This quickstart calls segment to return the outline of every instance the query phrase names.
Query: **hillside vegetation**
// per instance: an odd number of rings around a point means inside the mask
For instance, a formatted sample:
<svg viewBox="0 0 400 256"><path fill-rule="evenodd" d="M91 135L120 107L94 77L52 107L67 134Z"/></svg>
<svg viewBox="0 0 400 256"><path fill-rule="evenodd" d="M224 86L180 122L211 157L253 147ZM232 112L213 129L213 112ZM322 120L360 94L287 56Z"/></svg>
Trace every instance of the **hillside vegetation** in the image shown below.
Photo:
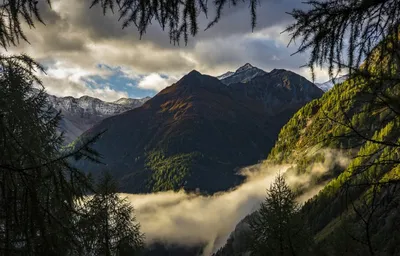
<svg viewBox="0 0 400 256"><path fill-rule="evenodd" d="M323 185L323 189L318 194L303 205L300 212L313 235L315 244L313 254L322 255L400 255L400 192L399 188L400 172L400 117L399 112L400 84L397 78L399 73L395 65L387 72L386 57L381 58L376 50L371 56L375 64L360 68L361 72L367 69L371 79L357 73L325 94L320 98L312 101L300 109L281 130L276 143L265 162L265 165L294 164L285 174L286 177L310 177L308 183L293 188L299 195L308 189ZM246 235L238 235L241 230L246 230L245 220L239 224L226 245L215 255L241 255L248 250L243 239ZM314 175L315 163L331 162L327 172Z"/></svg>
<svg viewBox="0 0 400 256"><path fill-rule="evenodd" d="M310 226L314 232L317 244L328 254L341 255L354 255L368 253L377 253L381 255L396 255L400 253L399 241L400 237L399 191L395 181L400 177L399 159L400 151L399 145L400 117L387 102L375 96L376 88L356 76L335 87L321 98L311 102L297 112L291 120L281 130L278 141L272 150L267 160L268 164L296 163L298 165L290 171L298 174L310 172L311 162L320 161L324 157L323 150L327 148L341 152L352 160L346 169L336 165L322 179L312 180L316 184L323 181L330 180L320 193L304 205L302 210L308 220ZM379 87L379 94L384 95L388 99L398 98L400 84L390 85L386 84Z"/></svg>

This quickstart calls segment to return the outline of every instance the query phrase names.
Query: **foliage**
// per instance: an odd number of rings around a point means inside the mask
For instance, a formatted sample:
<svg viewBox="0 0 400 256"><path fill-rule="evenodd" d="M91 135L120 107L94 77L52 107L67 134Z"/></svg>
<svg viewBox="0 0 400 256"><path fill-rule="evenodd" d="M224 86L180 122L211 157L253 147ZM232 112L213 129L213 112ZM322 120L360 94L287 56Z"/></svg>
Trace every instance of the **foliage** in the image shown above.
<svg viewBox="0 0 400 256"><path fill-rule="evenodd" d="M170 39L175 43L179 43L182 37L187 44L189 34L195 36L199 31L198 18L199 14L203 14L207 17L209 8L207 0L187 0L183 1L167 0L155 0L151 1L145 0L92 0L91 6L100 5L105 15L108 9L113 12L117 8L119 15L119 20L122 20L122 27L124 28L130 25L136 25L141 37L146 31L146 30L153 20L157 21L163 29L168 26ZM207 26L206 29L210 28L218 22L222 15L223 8L227 5L237 6L238 1L234 0L219 0L213 2L213 7L216 11L215 16ZM254 30L256 23L256 14L257 0L248 0L251 13L251 26ZM248 1L242 0L243 4Z"/></svg>
<svg viewBox="0 0 400 256"><path fill-rule="evenodd" d="M43 68L31 58L25 55L15 56L0 56L0 210L0 255L81 255L84 244L89 242L91 237L84 237L85 241L81 241L81 233L76 224L76 220L82 217L77 207L91 190L91 185L87 177L81 172L69 164L68 159L72 158L79 159L84 158L94 161L99 162L100 155L89 146L101 135L88 138L75 148L62 148L63 137L55 131L61 116L49 107L44 89L37 90L32 87L42 85L41 81L35 76L36 72L44 72ZM21 18L29 27L34 27L34 19L43 22L40 16L38 6L39 1L27 0L6 0L1 3L0 9L2 16L0 20L0 46L6 48L11 45L17 45L21 39L28 41L22 30ZM132 240L124 240L120 247L132 244ZM123 205L122 209L131 209L127 206ZM120 214L110 209L112 214ZM126 217L121 212L120 218ZM91 206L92 210L100 210ZM92 226L96 223L86 223Z"/></svg>
<svg viewBox="0 0 400 256"><path fill-rule="evenodd" d="M23 23L27 24L30 28L34 28L34 21L36 18L39 22L44 23L39 12L38 4L39 2L38 0L3 0L0 9L1 9L0 28L0 45L2 48L6 48L10 46L15 46L22 40L28 41L23 31L22 25ZM44 2L50 5L50 0L40 0L40 2ZM23 21L21 23L21 17Z"/></svg>
<svg viewBox="0 0 400 256"><path fill-rule="evenodd" d="M143 240L144 236L140 232L140 227L133 214L133 208L129 202L125 199L121 199L117 192L117 186L108 173L105 173L98 183L95 190L97 192L82 204L82 213L78 218L77 222L80 232L80 241L83 245L84 249L80 253L84 255L137 255L143 247Z"/></svg>
<svg viewBox="0 0 400 256"><path fill-rule="evenodd" d="M283 176L279 174L276 178L274 182L267 191L267 195L259 210L250 218L249 222L251 230L250 243L250 247L251 255L309 255L309 250L312 242L309 235L305 224L300 217L299 212L300 207L295 200L295 195L287 185Z"/></svg>
<svg viewBox="0 0 400 256"><path fill-rule="evenodd" d="M185 186L185 180L189 179L191 166L196 163L196 160L202 155L198 152L194 152L183 154L179 154L168 157L161 151L152 151L147 154L147 158L146 166L152 170L151 180L153 191L178 190Z"/></svg>
<svg viewBox="0 0 400 256"><path fill-rule="evenodd" d="M398 204L394 198L398 197L397 185L400 179L397 172L400 161L399 156L399 96L400 82L398 68L398 17L399 4L395 1L347 1L333 0L323 2L309 1L310 9L306 11L295 10L292 14L297 21L286 30L292 33L292 39L301 38L299 51L312 50L309 64L313 72L314 65L329 64L331 76L334 68L348 68L351 74L349 79L324 95L321 99L307 105L282 129L278 142L269 157L270 162L310 162L309 149L317 147L328 147L347 151L349 156L354 158L348 167L335 173L334 178L317 196L305 204L302 211L307 218L320 246L330 255L357 254L368 254L373 255L384 250L398 250L391 239L381 239L387 226L378 224L386 219L391 212L396 220L399 215L394 213ZM348 49L347 55L343 50L344 44ZM347 243L342 242L343 236L347 238ZM297 124L301 125L296 129Z"/></svg>
<svg viewBox="0 0 400 256"><path fill-rule="evenodd" d="M47 106L46 96L43 90L36 92L32 90L33 81L40 82L33 74L35 67L41 67L26 56L1 58L0 89L0 169L1 173L0 180L0 226L4 227L0 231L0 250L2 255L20 254L29 255L49 255L53 254L64 255L79 247L75 234L76 230L72 221L75 200L80 200L89 188L86 178L83 174L69 165L65 159L75 154L67 151L65 155L60 153L62 138L56 134L56 128L60 117L59 113L55 115ZM86 148L85 144L81 149Z"/></svg>
<svg viewBox="0 0 400 256"><path fill-rule="evenodd" d="M356 71L361 64L370 53L379 45L394 34L396 35L393 42L398 43L398 30L400 6L396 0L337 0L321 1L312 0L305 2L308 6L307 10L296 9L289 13L296 21L285 29L291 36L291 43L300 38L300 44L298 48L298 52L311 51L308 65L314 72L314 65L322 66L328 64L331 77L335 68L339 70L346 68L351 72ZM367 66L374 65L375 60L367 58L367 62L362 63ZM387 49L384 46L380 51L384 53Z"/></svg>

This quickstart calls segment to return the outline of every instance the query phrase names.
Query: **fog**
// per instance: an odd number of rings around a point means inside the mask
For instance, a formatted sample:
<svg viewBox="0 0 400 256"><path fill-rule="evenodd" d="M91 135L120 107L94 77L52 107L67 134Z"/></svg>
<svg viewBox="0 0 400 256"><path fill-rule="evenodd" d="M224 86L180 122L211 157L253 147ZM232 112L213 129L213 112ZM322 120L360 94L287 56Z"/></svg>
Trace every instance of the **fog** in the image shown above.
<svg viewBox="0 0 400 256"><path fill-rule="evenodd" d="M295 165L268 166L264 164L259 164L241 169L241 174L247 177L246 181L235 189L210 196L169 191L150 194L123 194L134 206L136 216L146 237L147 244L157 241L169 244L176 244L184 246L206 245L204 255L209 255L223 245L240 220L256 210L265 197L266 190L279 172L282 174ZM286 180L290 186L307 186L313 176L321 175L328 171L336 164L342 165L344 167L348 164L349 160L336 151L323 149L326 159L322 162L312 164L310 173L306 175L287 175ZM298 202L303 202L317 194L323 185L311 187L302 195L298 198Z"/></svg>

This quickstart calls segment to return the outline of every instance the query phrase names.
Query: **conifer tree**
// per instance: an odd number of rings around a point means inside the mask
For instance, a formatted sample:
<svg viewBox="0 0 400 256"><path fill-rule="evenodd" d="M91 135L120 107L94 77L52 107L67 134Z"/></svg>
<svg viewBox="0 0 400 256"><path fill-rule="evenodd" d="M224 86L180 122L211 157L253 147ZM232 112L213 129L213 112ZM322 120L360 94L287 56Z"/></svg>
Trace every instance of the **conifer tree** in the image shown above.
<svg viewBox="0 0 400 256"><path fill-rule="evenodd" d="M100 179L95 189L96 193L89 199L83 203L82 208L83 213L78 219L77 224L80 229L81 240L84 245L84 255L103 255L107 256L116 255L138 255L142 249L144 236L140 231L140 226L136 221L133 211L132 205L125 199L121 198L117 193L117 185L109 173L105 173Z"/></svg>
<svg viewBox="0 0 400 256"><path fill-rule="evenodd" d="M41 82L33 75L34 69L42 68L27 56L20 57L9 57L1 59L0 64L1 69L0 78L0 192L0 255L64 255L78 246L75 236L73 218L75 201L83 197L89 187L85 175L70 166L66 160L70 157L76 155L85 155L90 158L94 159L98 156L89 149L86 143L80 148L73 152L61 151L62 137L56 133L57 126L60 115L53 110L48 108L47 97L43 90L36 90L32 88L34 82Z"/></svg>
<svg viewBox="0 0 400 256"><path fill-rule="evenodd" d="M274 182L267 191L267 195L259 210L250 218L249 223L251 231L251 235L249 240L251 255L308 255L311 243L309 235L305 224L300 217L299 212L300 207L295 200L295 195L287 185L283 176L279 174L276 178Z"/></svg>
<svg viewBox="0 0 400 256"><path fill-rule="evenodd" d="M0 255L68 255L82 251L78 232L75 221L78 213L76 206L91 189L87 177L80 171L71 166L68 160L73 157L99 161L100 155L89 147L99 136L89 139L74 149L62 147L62 134L57 134L57 126L61 115L50 108L41 81L36 77L36 72L44 72L43 68L31 58L25 55L5 56L0 54ZM6 48L11 45L17 45L20 39L27 40L22 31L21 20L32 27L35 19L41 20L37 5L39 1L29 0L4 0L0 6L0 46ZM34 90L34 85L43 88Z"/></svg>

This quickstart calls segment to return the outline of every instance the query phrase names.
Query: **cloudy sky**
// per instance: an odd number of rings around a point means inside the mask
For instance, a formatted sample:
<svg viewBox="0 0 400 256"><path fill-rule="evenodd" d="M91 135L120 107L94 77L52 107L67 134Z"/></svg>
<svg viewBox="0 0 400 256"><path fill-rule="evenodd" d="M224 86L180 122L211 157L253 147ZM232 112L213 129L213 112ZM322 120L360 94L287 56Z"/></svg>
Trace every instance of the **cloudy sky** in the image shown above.
<svg viewBox="0 0 400 256"><path fill-rule="evenodd" d="M287 33L281 34L285 27L292 22L291 17L284 12L303 7L302 0L261 0L257 12L257 28L252 32L248 4L241 4L225 9L221 21L209 30L203 31L208 22L205 17L200 16L200 33L194 38L190 38L187 47L183 43L179 46L170 43L167 31L163 31L157 23L153 24L141 40L135 26L123 30L116 14L109 14L105 16L99 8L89 9L90 0L52 0L52 9L40 1L43 19L47 25L37 24L35 29L25 31L30 43L21 43L18 47L8 49L8 53L27 53L45 66L47 73L42 79L48 92L58 96L77 96L88 95L108 101L113 101L123 97L141 98L147 96L152 96L184 75L194 69L202 73L216 76L229 71L233 71L248 62L267 71L277 68L289 69L310 79L309 70L300 68L307 60L307 54L290 56L296 50L295 45L287 47L288 37ZM327 72L319 71L316 82L323 82L328 80Z"/></svg>

